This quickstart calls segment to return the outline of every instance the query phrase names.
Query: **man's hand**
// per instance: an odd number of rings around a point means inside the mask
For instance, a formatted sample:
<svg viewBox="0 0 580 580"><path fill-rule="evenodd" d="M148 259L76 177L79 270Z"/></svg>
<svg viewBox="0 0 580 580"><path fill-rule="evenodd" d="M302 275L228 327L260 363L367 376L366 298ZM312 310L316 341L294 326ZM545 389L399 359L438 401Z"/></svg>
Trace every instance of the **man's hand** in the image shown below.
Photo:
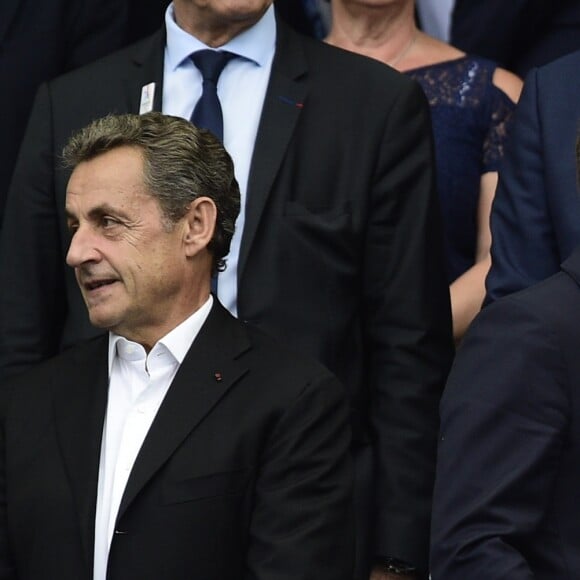
<svg viewBox="0 0 580 580"><path fill-rule="evenodd" d="M394 574L385 572L381 566L375 566L371 572L370 579L368 580L417 580L417 576L414 574Z"/></svg>

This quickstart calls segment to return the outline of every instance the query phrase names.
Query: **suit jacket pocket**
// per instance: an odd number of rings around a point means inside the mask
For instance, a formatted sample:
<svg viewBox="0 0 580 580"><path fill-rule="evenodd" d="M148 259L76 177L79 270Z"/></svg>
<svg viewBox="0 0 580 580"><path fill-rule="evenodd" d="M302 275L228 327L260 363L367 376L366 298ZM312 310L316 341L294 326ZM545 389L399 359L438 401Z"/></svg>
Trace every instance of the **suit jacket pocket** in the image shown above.
<svg viewBox="0 0 580 580"><path fill-rule="evenodd" d="M339 259L350 261L357 258L356 251L355 233L353 227L353 216L350 210L350 204L346 202L331 208L323 207L306 207L296 202L286 202L279 237L280 243L285 250L290 250L291 254L299 252L301 260L307 258L304 253L310 250L309 257L325 261L335 256ZM282 256L284 260L288 256Z"/></svg>
<svg viewBox="0 0 580 580"><path fill-rule="evenodd" d="M285 217L301 222L319 225L326 224L330 226L333 224L348 225L351 217L351 206L348 201L335 207L328 207L324 206L318 207L308 207L294 201L286 201L283 212Z"/></svg>
<svg viewBox="0 0 580 580"><path fill-rule="evenodd" d="M248 468L224 472L216 473L179 480L166 481L163 486L162 493L162 504L182 503L215 497L229 495L234 495L243 493L249 482L252 474L252 470Z"/></svg>

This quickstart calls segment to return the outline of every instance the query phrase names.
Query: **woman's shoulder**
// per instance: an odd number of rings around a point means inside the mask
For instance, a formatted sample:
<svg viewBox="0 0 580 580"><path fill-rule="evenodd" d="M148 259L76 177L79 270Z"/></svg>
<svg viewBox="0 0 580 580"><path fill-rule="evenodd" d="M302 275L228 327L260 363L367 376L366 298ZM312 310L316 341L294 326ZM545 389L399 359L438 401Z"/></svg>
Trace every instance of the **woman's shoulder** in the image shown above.
<svg viewBox="0 0 580 580"><path fill-rule="evenodd" d="M513 73L505 69L498 67L496 67L494 71L492 80L493 84L509 97L516 104L519 99L523 85L522 79Z"/></svg>
<svg viewBox="0 0 580 580"><path fill-rule="evenodd" d="M513 103L517 102L522 86L522 82L516 75L500 67L494 62L488 59L454 50L440 53L443 58L436 59L433 55L429 57L429 62L424 62L418 66L404 71L407 75L419 82L423 87L429 98L447 96L444 100L449 104L454 103L463 106L477 106L490 99L492 94L500 91Z"/></svg>

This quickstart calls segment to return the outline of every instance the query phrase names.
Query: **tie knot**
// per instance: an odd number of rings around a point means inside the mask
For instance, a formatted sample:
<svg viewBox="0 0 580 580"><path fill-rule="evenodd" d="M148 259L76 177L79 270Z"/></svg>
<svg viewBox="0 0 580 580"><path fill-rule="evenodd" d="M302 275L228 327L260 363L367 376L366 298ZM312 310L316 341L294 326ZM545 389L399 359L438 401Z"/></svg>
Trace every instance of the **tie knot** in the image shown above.
<svg viewBox="0 0 580 580"><path fill-rule="evenodd" d="M192 61L201 73L204 81L210 81L216 84L223 69L230 60L236 57L235 54L225 51L220 51L205 49L194 53L191 56Z"/></svg>

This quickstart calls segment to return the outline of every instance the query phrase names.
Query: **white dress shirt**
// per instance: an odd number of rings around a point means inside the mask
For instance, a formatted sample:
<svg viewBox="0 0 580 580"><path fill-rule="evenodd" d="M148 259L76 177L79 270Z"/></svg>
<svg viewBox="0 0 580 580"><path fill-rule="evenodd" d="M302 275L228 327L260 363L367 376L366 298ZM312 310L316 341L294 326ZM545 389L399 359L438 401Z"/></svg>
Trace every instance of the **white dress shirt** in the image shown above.
<svg viewBox="0 0 580 580"><path fill-rule="evenodd" d="M426 33L439 39L445 42L449 42L450 34L452 12L455 4L455 0L417 0L417 6L420 18L422 28Z"/></svg>
<svg viewBox="0 0 580 580"><path fill-rule="evenodd" d="M237 316L237 269L241 240L245 219L246 194L251 161L275 49L276 35L276 25L273 6L270 6L264 15L254 26L240 34L219 49L234 53L243 57L230 60L219 77L217 90L223 112L224 128L224 146L234 161L235 173L240 188L241 208L227 261L227 270L219 275L218 298L233 314ZM177 26L172 3L167 9L165 17L167 36L164 64L164 76L162 102L163 113L189 119L202 92L202 76L189 57L192 53L209 47Z"/></svg>
<svg viewBox="0 0 580 580"><path fill-rule="evenodd" d="M156 343L148 355L141 345L114 334L109 334L109 387L107 408L101 446L95 526L94 567L94 580L106 580L108 556L120 504L129 476L141 447L166 394L183 360L210 312L214 299L210 296L201 308Z"/></svg>

